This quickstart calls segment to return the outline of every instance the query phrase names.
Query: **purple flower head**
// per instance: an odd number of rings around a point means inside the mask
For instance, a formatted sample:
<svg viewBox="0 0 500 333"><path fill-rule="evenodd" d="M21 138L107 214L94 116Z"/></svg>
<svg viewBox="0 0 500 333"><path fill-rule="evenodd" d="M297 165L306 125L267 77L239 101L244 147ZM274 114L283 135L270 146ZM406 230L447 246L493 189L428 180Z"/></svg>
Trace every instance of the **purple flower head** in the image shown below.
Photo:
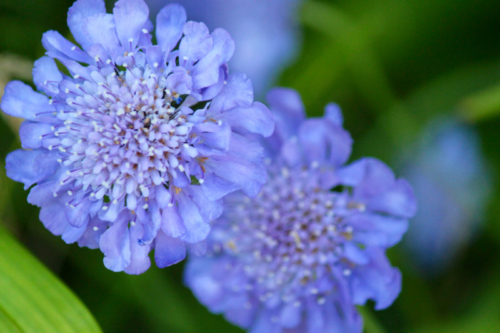
<svg viewBox="0 0 500 333"><path fill-rule="evenodd" d="M389 168L378 160L366 158L345 166L351 152L352 141L349 134L343 129L340 109L334 104L328 104L323 118L306 119L300 97L292 90L278 88L269 92L268 99L276 124L275 132L266 142L268 157L268 180L257 197L251 199L241 192L236 192L226 197L224 215L214 223L212 232L208 239L208 257L190 258L186 272L186 282L201 302L217 313L224 313L228 320L255 333L294 332L362 332L362 321L355 307L371 299L375 301L377 310L388 307L399 294L401 286L401 273L391 266L384 251L399 242L408 226L408 219L414 215L416 206L411 187L405 180L397 179Z"/></svg>
<svg viewBox="0 0 500 333"><path fill-rule="evenodd" d="M69 10L68 24L75 39L83 48L73 44L54 31L45 32L42 42L48 54L35 62L33 77L40 94L17 80L7 86L1 106L5 113L26 119L20 130L22 147L30 150L18 150L7 156L7 173L10 178L24 183L26 190L33 185L27 201L41 207L40 218L49 230L69 243L77 242L82 246L101 249L105 256L104 263L109 270L140 274L150 267L148 253L154 247L157 266L164 267L184 259L187 246L197 253L204 252L203 246L191 245L205 239L210 229L209 222L222 214L222 196L239 189L251 196L258 193L266 178L265 168L262 161L264 152L258 141L250 139L250 135L271 135L274 126L269 110L262 104L253 101L252 84L244 74L228 74L227 62L234 52L234 43L226 31L217 28L211 34L203 23L187 22L185 10L179 5L168 5L158 12L156 34L158 45L151 44L153 24L149 20L149 9L143 0L118 0L111 15L106 13L103 0L77 0ZM58 70L55 59L67 68L69 76Z"/></svg>
<svg viewBox="0 0 500 333"><path fill-rule="evenodd" d="M486 205L492 189L491 173L481 150L480 138L474 128L453 118L438 118L429 125L413 148L408 150L403 171L406 177L414 184L415 194L419 202L419 209L404 241L421 273L429 276L441 273L449 267L459 253L477 234L484 217Z"/></svg>

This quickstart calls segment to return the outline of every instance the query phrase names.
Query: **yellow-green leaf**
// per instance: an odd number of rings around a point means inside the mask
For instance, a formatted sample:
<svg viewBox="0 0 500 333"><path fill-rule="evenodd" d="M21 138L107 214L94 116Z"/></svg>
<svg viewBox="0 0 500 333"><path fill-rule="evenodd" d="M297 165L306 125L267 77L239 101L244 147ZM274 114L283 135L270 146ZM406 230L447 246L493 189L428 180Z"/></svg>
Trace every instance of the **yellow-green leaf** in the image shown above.
<svg viewBox="0 0 500 333"><path fill-rule="evenodd" d="M23 332L30 333L79 332L86 333L101 332L100 328L90 313L77 297L46 268L14 239L4 228L0 226L0 332Z"/></svg>

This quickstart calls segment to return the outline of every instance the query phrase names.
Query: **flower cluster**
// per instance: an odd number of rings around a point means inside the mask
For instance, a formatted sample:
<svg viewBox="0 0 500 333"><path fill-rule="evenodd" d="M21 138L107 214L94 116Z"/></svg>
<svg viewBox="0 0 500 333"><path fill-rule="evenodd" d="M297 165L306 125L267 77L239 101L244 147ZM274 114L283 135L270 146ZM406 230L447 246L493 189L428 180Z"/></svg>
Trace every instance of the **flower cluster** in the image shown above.
<svg viewBox="0 0 500 333"><path fill-rule="evenodd" d="M199 254L205 250L198 243L206 238L210 230L210 222L222 213L221 197L239 189L251 196L257 195L266 178L262 147L254 135L270 136L275 126L268 109L262 104L253 101L252 83L244 74L229 74L227 64L234 51L234 43L226 31L217 28L211 34L205 24L186 20L184 8L174 4L164 7L158 14L156 22L157 46L151 43L153 25L149 20L149 8L143 0L118 0L112 14L106 14L104 0L77 0L69 10L68 25L80 48L53 31L45 32L42 42L48 54L34 63L33 78L39 94L22 82L14 81L7 85L1 107L6 114L26 119L20 129L22 147L28 150L18 150L7 156L7 173L9 177L24 184L26 189L32 187L27 201L41 207L40 219L49 230L69 243L77 242L82 246L101 249L105 256L104 265L111 270L139 274L150 267L149 251L154 247L156 264L163 268L185 258L187 246ZM55 60L66 67L69 75L60 72Z"/></svg>
<svg viewBox="0 0 500 333"><path fill-rule="evenodd" d="M255 333L284 332L292 333L307 332L362 332L362 321L355 307L371 299L375 301L377 309L387 308L394 300L401 290L401 275L398 269L391 267L384 251L399 242L408 227L408 219L415 214L416 204L411 187L405 180L396 178L388 167L376 159L366 158L344 166L351 153L351 137L342 127L342 118L339 108L333 104L326 106L324 118L306 119L300 98L294 91L279 88L269 92L268 101L276 123L275 133L264 143L269 159L267 164L268 180L257 197L250 198L240 191L226 196L223 216L215 221L208 242L208 257L193 257L188 262L185 281L201 302L217 313L224 313L228 320Z"/></svg>

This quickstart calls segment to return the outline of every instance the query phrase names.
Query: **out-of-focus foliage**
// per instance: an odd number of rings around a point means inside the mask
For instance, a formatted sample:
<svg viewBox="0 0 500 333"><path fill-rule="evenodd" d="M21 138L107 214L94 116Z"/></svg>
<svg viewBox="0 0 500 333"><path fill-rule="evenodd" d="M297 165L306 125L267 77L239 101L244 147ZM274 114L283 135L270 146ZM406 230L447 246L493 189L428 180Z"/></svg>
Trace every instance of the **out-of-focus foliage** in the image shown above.
<svg viewBox="0 0 500 333"><path fill-rule="evenodd" d="M478 133L485 159L491 166L492 195L484 199L487 209L482 226L473 242L459 252L454 262L437 277L427 278L417 272L411 255L398 246L390 251L392 262L401 268L403 275L403 292L391 308L377 313L365 307L366 332L500 332L500 260L496 254L500 251L500 188L496 178L500 167L500 39L500 1L490 0L304 0L299 12L304 44L297 61L288 68L279 80L279 84L298 89L311 116L319 116L327 102L335 101L342 107L346 126L356 140L353 159L363 156L374 156L393 166L407 148L416 142L431 121L440 115L457 115L470 123ZM68 246L45 230L39 221L37 209L26 203L26 194L21 185L8 180L3 174L0 178L0 221L67 285L80 297L106 332L242 332L219 317L212 315L198 303L182 283L182 264L161 270L151 269L140 277L108 272L101 263L101 254L74 245ZM1 0L0 5L0 53L33 60L43 55L41 37L44 30L55 29L67 37L66 13L73 0ZM16 133L2 117L0 121L0 156L3 160L7 153L20 145ZM12 321L0 311L0 332L7 331L15 327ZM11 71L10 78L29 80ZM6 75L0 75L0 80L7 80Z"/></svg>
<svg viewBox="0 0 500 333"><path fill-rule="evenodd" d="M50 272L29 253L18 244L8 233L4 227L0 227L0 288L1 292L0 305L0 327L2 332L31 332L35 333L50 332L80 332L84 333L101 332L99 327L92 316L79 300Z"/></svg>

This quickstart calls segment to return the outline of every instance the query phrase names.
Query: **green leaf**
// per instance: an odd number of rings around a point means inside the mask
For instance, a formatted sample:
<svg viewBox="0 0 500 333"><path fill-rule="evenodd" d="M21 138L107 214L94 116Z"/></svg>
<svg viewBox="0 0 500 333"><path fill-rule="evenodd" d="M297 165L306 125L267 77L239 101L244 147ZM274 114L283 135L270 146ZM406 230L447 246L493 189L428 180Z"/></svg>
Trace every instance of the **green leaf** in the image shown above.
<svg viewBox="0 0 500 333"><path fill-rule="evenodd" d="M82 332L89 333L101 331L95 320L78 298L46 268L15 240L4 228L0 226L0 288L1 292L0 303L0 332L34 332L38 333L49 332Z"/></svg>
<svg viewBox="0 0 500 333"><path fill-rule="evenodd" d="M460 103L459 110L460 115L466 120L475 122L500 115L500 85L495 85L475 94L468 96Z"/></svg>

